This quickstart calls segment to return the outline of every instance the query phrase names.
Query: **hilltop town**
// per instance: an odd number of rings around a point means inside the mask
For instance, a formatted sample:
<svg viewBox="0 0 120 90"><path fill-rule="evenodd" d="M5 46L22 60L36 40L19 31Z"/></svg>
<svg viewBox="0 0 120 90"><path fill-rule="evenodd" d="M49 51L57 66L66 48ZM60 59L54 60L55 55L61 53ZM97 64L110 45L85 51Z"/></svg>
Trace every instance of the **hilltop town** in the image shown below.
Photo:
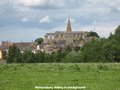
<svg viewBox="0 0 120 90"><path fill-rule="evenodd" d="M22 53L26 50L30 50L34 53L40 52L41 51L46 53L50 53L59 51L62 48L69 46L72 48L75 47L81 47L86 43L92 40L93 39L95 39L99 37L97 34L98 33L93 32L81 31L73 31L72 28L71 23L69 18L68 20L66 30L67 31L57 31L54 33L46 33L46 35L45 35L42 43L40 44L39 44L35 42L21 42L23 41L19 42L6 41L2 41L1 43L0 48L0 59L2 59L4 55L7 55L8 53L9 47L13 45L14 45L18 48L19 48L21 53Z"/></svg>

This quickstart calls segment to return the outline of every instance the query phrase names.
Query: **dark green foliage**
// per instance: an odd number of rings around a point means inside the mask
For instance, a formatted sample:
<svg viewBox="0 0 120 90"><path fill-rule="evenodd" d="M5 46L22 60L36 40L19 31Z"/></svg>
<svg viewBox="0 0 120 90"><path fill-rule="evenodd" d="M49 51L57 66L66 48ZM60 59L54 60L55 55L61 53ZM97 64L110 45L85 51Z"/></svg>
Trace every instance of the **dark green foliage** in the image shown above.
<svg viewBox="0 0 120 90"><path fill-rule="evenodd" d="M92 40L92 41L83 46L81 50L82 51L83 59L84 62L100 62L98 61L103 60L103 56L102 47L101 47L103 44L102 40Z"/></svg>
<svg viewBox="0 0 120 90"><path fill-rule="evenodd" d="M51 55L51 61L54 62L64 62L64 60L66 56L69 52L69 50L65 49L63 50L61 50L57 52L53 52Z"/></svg>
<svg viewBox="0 0 120 90"><path fill-rule="evenodd" d="M73 48L75 49L74 50L77 52L81 49L79 48L81 47L77 46Z"/></svg>
<svg viewBox="0 0 120 90"><path fill-rule="evenodd" d="M115 31L115 34L111 35L110 36L107 43L108 45L106 46L109 46L111 51L112 57L113 58L115 62L120 62L120 24Z"/></svg>
<svg viewBox="0 0 120 90"><path fill-rule="evenodd" d="M45 53L44 52L40 52L35 54L35 59L37 63L41 63L45 61Z"/></svg>
<svg viewBox="0 0 120 90"><path fill-rule="evenodd" d="M91 31L89 35L89 36L98 37L99 39L99 35L95 32Z"/></svg>
<svg viewBox="0 0 120 90"><path fill-rule="evenodd" d="M22 62L22 60L21 56L22 56L19 49L14 45L10 46L9 49L7 59L7 63L17 63Z"/></svg>
<svg viewBox="0 0 120 90"><path fill-rule="evenodd" d="M46 53L44 52L40 52L39 55L40 59L39 57L39 62L43 63L45 61L45 57Z"/></svg>
<svg viewBox="0 0 120 90"><path fill-rule="evenodd" d="M70 54L67 54L63 62L66 62L73 63L74 59L74 56L69 53Z"/></svg>
<svg viewBox="0 0 120 90"><path fill-rule="evenodd" d="M25 50L23 54L23 59L24 61L22 62L29 63L35 63L36 62L34 52L33 54L31 50Z"/></svg>
<svg viewBox="0 0 120 90"><path fill-rule="evenodd" d="M60 62L60 53L58 52L54 53L52 53L52 58L53 62Z"/></svg>
<svg viewBox="0 0 120 90"><path fill-rule="evenodd" d="M115 36L114 34L115 39L119 42L120 45L120 24L115 31Z"/></svg>
<svg viewBox="0 0 120 90"><path fill-rule="evenodd" d="M50 54L45 53L45 58L44 62L47 63L48 63L52 62L52 58Z"/></svg>
<svg viewBox="0 0 120 90"><path fill-rule="evenodd" d="M23 53L23 59L25 63L38 63L49 62L50 56L49 58L49 54L44 53L46 52L40 52L35 54L31 52L33 51L27 50ZM47 58L48 60L49 61L46 60Z"/></svg>
<svg viewBox="0 0 120 90"><path fill-rule="evenodd" d="M44 38L38 38L34 41L38 43L38 44L42 44L44 40L42 39Z"/></svg>
<svg viewBox="0 0 120 90"><path fill-rule="evenodd" d="M68 53L65 57L63 62L72 63L74 63L79 62L77 63L82 62L83 62L83 59L82 54L79 53L73 50L72 51Z"/></svg>
<svg viewBox="0 0 120 90"><path fill-rule="evenodd" d="M110 42L106 42L103 46L103 53L106 60L110 62L114 62L116 57L117 56L115 56L117 52L116 52L118 47L116 46L119 46L115 44L118 42L114 41L108 41Z"/></svg>
<svg viewBox="0 0 120 90"><path fill-rule="evenodd" d="M114 48L111 43L112 42L106 42L104 46L103 45L103 50L105 51L103 51L105 58L105 60L111 61L111 63L114 59L114 55L113 57L114 51L113 52Z"/></svg>

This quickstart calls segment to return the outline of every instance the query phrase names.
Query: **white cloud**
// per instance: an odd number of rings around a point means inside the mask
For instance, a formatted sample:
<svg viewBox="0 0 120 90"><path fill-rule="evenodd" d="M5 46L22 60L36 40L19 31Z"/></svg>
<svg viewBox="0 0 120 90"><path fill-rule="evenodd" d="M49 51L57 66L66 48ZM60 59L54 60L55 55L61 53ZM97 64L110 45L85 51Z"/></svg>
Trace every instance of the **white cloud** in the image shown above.
<svg viewBox="0 0 120 90"><path fill-rule="evenodd" d="M30 6L43 5L47 3L47 0L17 0L17 2L15 3L20 4L24 6L28 6L29 7Z"/></svg>
<svg viewBox="0 0 120 90"><path fill-rule="evenodd" d="M65 3L64 4L65 0L10 0L13 1L14 4L17 5L18 5L26 7L37 7L35 6L42 7L63 7Z"/></svg>
<svg viewBox="0 0 120 90"><path fill-rule="evenodd" d="M40 23L47 23L51 22L51 21L49 16L46 16L40 20Z"/></svg>
<svg viewBox="0 0 120 90"><path fill-rule="evenodd" d="M78 28L80 31L93 31L97 32L100 37L105 37L105 38L109 37L110 33L113 33L114 35L115 30L117 26L118 25L112 26L113 25L109 26L105 25L107 26L102 25L104 26L99 25L101 26L89 26Z"/></svg>
<svg viewBox="0 0 120 90"><path fill-rule="evenodd" d="M103 26L105 27L97 27L91 31L94 31L98 33L100 37L107 37L105 38L109 37L110 33L114 33L115 31L116 26L115 28L115 26L111 27L113 26L107 27Z"/></svg>
<svg viewBox="0 0 120 90"><path fill-rule="evenodd" d="M28 18L22 18L23 23L24 22L27 22L28 20Z"/></svg>
<svg viewBox="0 0 120 90"><path fill-rule="evenodd" d="M118 7L117 10L120 11L120 7Z"/></svg>

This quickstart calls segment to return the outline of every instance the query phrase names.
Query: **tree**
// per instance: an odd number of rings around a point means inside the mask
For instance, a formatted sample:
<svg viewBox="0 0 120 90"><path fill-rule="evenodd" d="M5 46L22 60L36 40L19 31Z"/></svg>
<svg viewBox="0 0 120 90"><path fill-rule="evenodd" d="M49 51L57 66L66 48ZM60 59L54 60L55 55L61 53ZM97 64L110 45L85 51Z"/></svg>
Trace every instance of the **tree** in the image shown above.
<svg viewBox="0 0 120 90"><path fill-rule="evenodd" d="M114 52L113 57L114 55L114 61L119 62L120 62L120 25L116 28L115 33L116 34L110 35L108 42L110 43L111 47L109 49L111 48L112 50L110 51Z"/></svg>
<svg viewBox="0 0 120 90"><path fill-rule="evenodd" d="M115 36L115 38L119 43L120 45L120 24L115 31L114 38Z"/></svg>
<svg viewBox="0 0 120 90"><path fill-rule="evenodd" d="M102 53L103 55L102 51L102 47L101 47L103 44L102 40L92 40L92 41L85 44L81 49L83 57L83 61L86 62L98 62L102 60L103 59L102 55L103 57Z"/></svg>
<svg viewBox="0 0 120 90"><path fill-rule="evenodd" d="M114 56L114 52L115 54L114 49L115 51L114 47L115 46L112 46L111 42L106 42L103 47L103 51L104 55L106 61L113 62L115 57Z"/></svg>
<svg viewBox="0 0 120 90"><path fill-rule="evenodd" d="M91 31L90 32L89 36L98 37L99 39L99 35L95 32Z"/></svg>
<svg viewBox="0 0 120 90"><path fill-rule="evenodd" d="M60 62L61 61L60 54L59 52L56 52L52 53L52 61L55 62Z"/></svg>
<svg viewBox="0 0 120 90"><path fill-rule="evenodd" d="M73 46L71 45L72 46L69 45L64 47L65 52L69 52L68 53L72 51Z"/></svg>
<svg viewBox="0 0 120 90"><path fill-rule="evenodd" d="M73 48L75 49L74 50L77 52L81 49L79 48L81 47L77 46Z"/></svg>
<svg viewBox="0 0 120 90"><path fill-rule="evenodd" d="M120 45L118 41L114 38L113 38L109 40L104 44L103 49L103 53L105 54L103 54L106 60L110 62L120 62Z"/></svg>
<svg viewBox="0 0 120 90"><path fill-rule="evenodd" d="M43 63L47 62L46 57L48 60L48 62L50 58L49 57L47 53L43 52L39 51L41 52L39 52L35 54L34 55L35 59L34 59L36 63Z"/></svg>
<svg viewBox="0 0 120 90"><path fill-rule="evenodd" d="M37 63L38 63L42 62L40 52L39 52L35 54L36 62Z"/></svg>
<svg viewBox="0 0 120 90"><path fill-rule="evenodd" d="M71 54L67 54L66 57L65 57L63 62L69 63L73 63L74 59L74 58Z"/></svg>
<svg viewBox="0 0 120 90"><path fill-rule="evenodd" d="M47 63L53 62L51 58L51 55L47 53L45 54L45 58L44 62Z"/></svg>
<svg viewBox="0 0 120 90"><path fill-rule="evenodd" d="M34 53L33 54L31 50L25 50L23 54L23 59L24 61L22 62L27 63L35 63L36 61Z"/></svg>
<svg viewBox="0 0 120 90"><path fill-rule="evenodd" d="M68 53L65 57L63 62L72 63L78 63L83 62L82 55L82 54L77 52L74 50L72 50L72 51Z"/></svg>
<svg viewBox="0 0 120 90"><path fill-rule="evenodd" d="M9 49L7 58L7 62L10 63L18 63L22 62L20 50L14 45L10 46Z"/></svg>
<svg viewBox="0 0 120 90"><path fill-rule="evenodd" d="M42 39L44 38L38 38L34 41L38 43L38 44L42 44L44 40Z"/></svg>
<svg viewBox="0 0 120 90"><path fill-rule="evenodd" d="M43 63L45 62L45 57L46 53L45 52L41 52L39 53L40 57L40 62Z"/></svg>

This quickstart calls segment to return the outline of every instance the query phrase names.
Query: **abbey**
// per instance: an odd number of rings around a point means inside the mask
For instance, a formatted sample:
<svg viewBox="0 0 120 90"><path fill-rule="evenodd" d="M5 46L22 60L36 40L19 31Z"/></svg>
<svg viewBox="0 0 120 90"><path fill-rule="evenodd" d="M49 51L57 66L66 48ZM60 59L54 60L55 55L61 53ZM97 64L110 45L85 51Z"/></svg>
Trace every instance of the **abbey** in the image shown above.
<svg viewBox="0 0 120 90"><path fill-rule="evenodd" d="M66 31L57 31L54 33L46 33L46 35L44 37L44 43L45 43L49 44L54 43L60 46L64 46L68 45L79 46L81 47L83 45L87 42L91 40L92 37L90 37L90 32L84 31L72 31L72 29L70 19L68 19L68 21Z"/></svg>

